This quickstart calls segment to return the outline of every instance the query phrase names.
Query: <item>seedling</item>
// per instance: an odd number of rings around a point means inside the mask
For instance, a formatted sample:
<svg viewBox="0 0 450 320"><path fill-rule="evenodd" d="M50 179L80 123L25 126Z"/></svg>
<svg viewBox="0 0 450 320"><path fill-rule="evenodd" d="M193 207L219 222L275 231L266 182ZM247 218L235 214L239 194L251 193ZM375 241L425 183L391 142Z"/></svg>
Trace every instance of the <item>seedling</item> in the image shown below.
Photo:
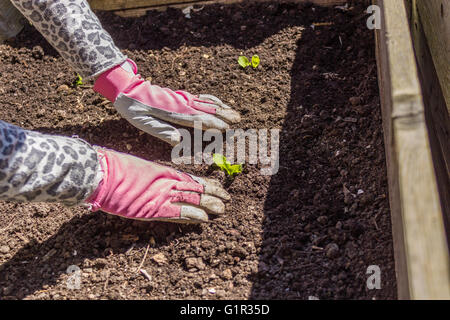
<svg viewBox="0 0 450 320"><path fill-rule="evenodd" d="M250 62L246 56L240 56L238 60L239 65L243 68L244 68L244 69L250 65Z"/></svg>
<svg viewBox="0 0 450 320"><path fill-rule="evenodd" d="M248 66L252 66L255 70L259 65L260 63L260 59L258 55L253 55L251 61L245 56L240 56L238 60L239 65L243 68L247 68Z"/></svg>
<svg viewBox="0 0 450 320"><path fill-rule="evenodd" d="M258 55L253 55L252 58L251 63L253 68L255 69L259 66L260 62L260 59Z"/></svg>
<svg viewBox="0 0 450 320"><path fill-rule="evenodd" d="M74 82L74 86L77 87L81 85L83 85L83 81L82 77L78 74L77 73L77 77Z"/></svg>
<svg viewBox="0 0 450 320"><path fill-rule="evenodd" d="M213 154L213 162L223 171L227 173L230 177L234 177L234 175L241 173L243 169L241 164L231 165L229 161L227 161L226 157L220 154Z"/></svg>

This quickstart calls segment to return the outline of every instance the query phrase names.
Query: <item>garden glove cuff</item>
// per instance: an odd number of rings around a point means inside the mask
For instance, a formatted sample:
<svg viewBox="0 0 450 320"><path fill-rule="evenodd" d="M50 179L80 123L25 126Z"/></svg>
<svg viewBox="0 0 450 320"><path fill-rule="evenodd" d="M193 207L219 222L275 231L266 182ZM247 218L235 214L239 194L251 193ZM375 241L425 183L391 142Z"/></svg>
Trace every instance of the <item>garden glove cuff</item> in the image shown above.
<svg viewBox="0 0 450 320"><path fill-rule="evenodd" d="M240 121L240 114L214 96L204 94L196 96L184 91L173 91L167 88L162 88L143 79L137 72L137 65L129 58L126 62L107 71L100 75L94 84L94 90L104 96L113 103L119 113L136 127L173 145L179 144L181 137L180 132L171 124L193 127L195 122L202 122L202 129L216 128L222 131L228 129L230 125Z"/></svg>
<svg viewBox="0 0 450 320"><path fill-rule="evenodd" d="M128 218L150 221L165 221L194 223L205 222L209 221L209 214L220 215L224 213L225 206L222 200L229 200L230 196L216 180L192 176L158 164L129 155L106 149L97 149L103 173L103 179L93 194L86 201L92 211L100 210L112 214Z"/></svg>

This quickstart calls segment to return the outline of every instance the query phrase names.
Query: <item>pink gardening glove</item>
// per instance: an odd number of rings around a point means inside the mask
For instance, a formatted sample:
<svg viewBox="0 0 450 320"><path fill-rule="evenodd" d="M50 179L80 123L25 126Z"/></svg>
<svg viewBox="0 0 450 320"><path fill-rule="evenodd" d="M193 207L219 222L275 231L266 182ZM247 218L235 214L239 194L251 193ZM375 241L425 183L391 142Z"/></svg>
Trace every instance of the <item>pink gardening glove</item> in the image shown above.
<svg viewBox="0 0 450 320"><path fill-rule="evenodd" d="M195 177L158 164L125 154L105 149L97 149L104 175L102 181L95 192L85 201L92 211L100 210L112 214L134 219L150 221L163 221L195 223L207 222L209 218L208 214L220 215L224 213L225 206L221 199L229 200L230 196L217 181L210 179Z"/></svg>
<svg viewBox="0 0 450 320"><path fill-rule="evenodd" d="M143 79L137 73L137 65L129 58L126 62L101 74L96 81L93 89L101 94L112 102L120 114L136 127L173 145L179 144L181 136L177 129L167 122L185 126L193 127L195 121L202 122L203 129L215 128L221 130L227 130L231 123L236 123L240 121L240 115L213 95L202 95L196 96L184 91L174 91L151 84Z"/></svg>

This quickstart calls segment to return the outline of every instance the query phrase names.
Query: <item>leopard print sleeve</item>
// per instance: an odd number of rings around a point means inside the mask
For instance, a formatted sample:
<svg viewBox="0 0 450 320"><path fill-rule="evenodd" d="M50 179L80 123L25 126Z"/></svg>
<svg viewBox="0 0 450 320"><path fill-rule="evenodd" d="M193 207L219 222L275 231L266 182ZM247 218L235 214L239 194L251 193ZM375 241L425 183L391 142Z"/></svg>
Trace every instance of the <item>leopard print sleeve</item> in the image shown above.
<svg viewBox="0 0 450 320"><path fill-rule="evenodd" d="M93 12L86 0L11 0L13 4L35 27L60 54L74 70L84 77L94 77L115 66L120 64L125 61L127 57L116 47L110 35L102 27L100 22L97 17Z"/></svg>
<svg viewBox="0 0 450 320"><path fill-rule="evenodd" d="M96 152L92 146L80 139L46 134L25 130L16 126L0 121L0 200L20 202L59 202L69 206L81 204L93 193L101 181L102 175Z"/></svg>

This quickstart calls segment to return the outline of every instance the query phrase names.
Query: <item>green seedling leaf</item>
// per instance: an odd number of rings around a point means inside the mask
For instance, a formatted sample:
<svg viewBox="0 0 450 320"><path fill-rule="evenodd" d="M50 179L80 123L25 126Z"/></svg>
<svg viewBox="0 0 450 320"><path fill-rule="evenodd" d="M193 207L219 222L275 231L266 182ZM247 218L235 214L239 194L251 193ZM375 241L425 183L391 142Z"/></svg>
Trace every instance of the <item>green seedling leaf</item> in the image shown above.
<svg viewBox="0 0 450 320"><path fill-rule="evenodd" d="M255 69L259 66L260 62L260 59L258 55L253 55L251 63L252 67Z"/></svg>
<svg viewBox="0 0 450 320"><path fill-rule="evenodd" d="M238 164L234 165L232 165L227 161L226 157L220 154L213 154L213 162L222 170L226 172L229 176L233 177L233 176L242 172L242 165Z"/></svg>
<svg viewBox="0 0 450 320"><path fill-rule="evenodd" d="M240 56L238 60L238 62L241 67L245 68L251 65L251 64L247 57L245 56Z"/></svg>
<svg viewBox="0 0 450 320"><path fill-rule="evenodd" d="M77 77L75 81L74 80L74 84L77 88L77 86L83 85L83 81L81 76L78 74L77 73Z"/></svg>
<svg viewBox="0 0 450 320"><path fill-rule="evenodd" d="M235 164L237 165L232 165L230 166L228 171L230 176L233 176L242 172L243 168L242 170L242 165L240 164Z"/></svg>

